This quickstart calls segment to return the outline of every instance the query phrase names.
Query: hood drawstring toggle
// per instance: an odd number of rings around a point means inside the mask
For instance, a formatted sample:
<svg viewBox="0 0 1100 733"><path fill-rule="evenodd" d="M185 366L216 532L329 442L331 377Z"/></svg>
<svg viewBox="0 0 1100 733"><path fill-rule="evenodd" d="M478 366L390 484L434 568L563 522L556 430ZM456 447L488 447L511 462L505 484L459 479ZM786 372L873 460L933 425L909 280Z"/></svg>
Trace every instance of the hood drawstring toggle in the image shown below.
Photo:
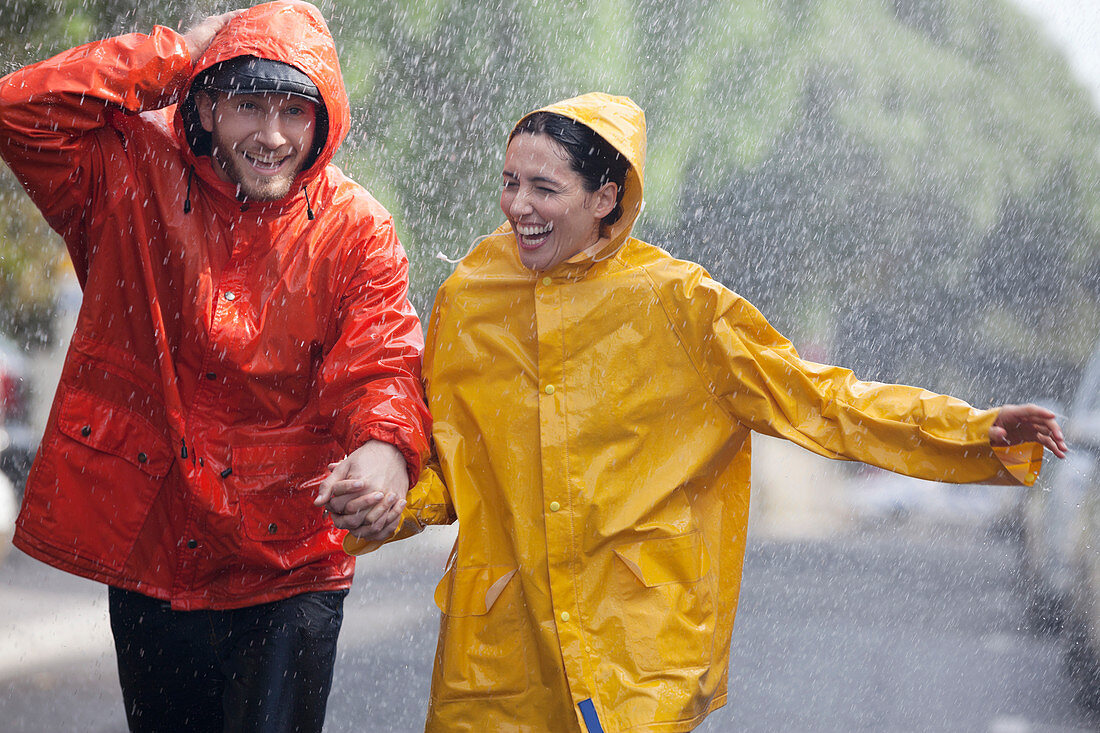
<svg viewBox="0 0 1100 733"><path fill-rule="evenodd" d="M183 206L183 214L190 214L192 207L190 197L192 184L192 180L194 172L194 166L189 166L187 179L185 200Z"/></svg>

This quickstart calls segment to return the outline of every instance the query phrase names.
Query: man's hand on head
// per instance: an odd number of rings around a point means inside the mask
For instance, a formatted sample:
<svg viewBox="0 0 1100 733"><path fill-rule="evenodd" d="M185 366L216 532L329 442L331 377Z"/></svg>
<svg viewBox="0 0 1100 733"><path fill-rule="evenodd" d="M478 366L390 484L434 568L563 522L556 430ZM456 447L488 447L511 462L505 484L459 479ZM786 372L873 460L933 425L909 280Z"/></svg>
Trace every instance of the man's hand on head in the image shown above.
<svg viewBox="0 0 1100 733"><path fill-rule="evenodd" d="M185 32L183 36L187 44L193 64L197 62L218 32L233 18L244 10L236 10L221 14L209 16Z"/></svg>

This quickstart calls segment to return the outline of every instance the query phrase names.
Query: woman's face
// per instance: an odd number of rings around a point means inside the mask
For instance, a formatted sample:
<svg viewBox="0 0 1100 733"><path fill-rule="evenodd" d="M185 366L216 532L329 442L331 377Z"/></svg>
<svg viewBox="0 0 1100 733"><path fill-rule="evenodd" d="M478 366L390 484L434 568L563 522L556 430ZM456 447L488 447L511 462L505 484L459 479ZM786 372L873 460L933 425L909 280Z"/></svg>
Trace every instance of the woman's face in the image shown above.
<svg viewBox="0 0 1100 733"><path fill-rule="evenodd" d="M519 133L509 142L505 156L500 205L514 232L521 260L524 266L533 271L549 270L598 241L601 221L615 206L616 184L608 183L595 192L586 191L582 177L573 170L564 147L545 134Z"/></svg>

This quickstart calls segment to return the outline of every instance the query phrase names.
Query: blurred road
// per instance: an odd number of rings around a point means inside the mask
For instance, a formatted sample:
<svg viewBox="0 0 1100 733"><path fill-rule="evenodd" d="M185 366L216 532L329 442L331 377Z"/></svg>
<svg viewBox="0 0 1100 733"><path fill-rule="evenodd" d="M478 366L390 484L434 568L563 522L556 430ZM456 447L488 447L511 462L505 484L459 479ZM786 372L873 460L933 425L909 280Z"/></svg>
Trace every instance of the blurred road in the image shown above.
<svg viewBox="0 0 1100 733"><path fill-rule="evenodd" d="M732 655L730 705L709 718L699 731L985 731L989 733L1045 733L1100 730L1100 720L1075 707L1060 673L1057 640L1032 636L1021 629L1023 606L1013 585L1013 548L982 529L909 524L854 532L833 539L806 541L760 539L750 544ZM125 728L106 623L105 592L99 586L50 570L15 551L0 568L0 729L7 733L121 733ZM355 588L349 598L327 729L334 733L409 732L421 730L438 620L430 597L449 550L450 534L445 528L390 547L360 562Z"/></svg>

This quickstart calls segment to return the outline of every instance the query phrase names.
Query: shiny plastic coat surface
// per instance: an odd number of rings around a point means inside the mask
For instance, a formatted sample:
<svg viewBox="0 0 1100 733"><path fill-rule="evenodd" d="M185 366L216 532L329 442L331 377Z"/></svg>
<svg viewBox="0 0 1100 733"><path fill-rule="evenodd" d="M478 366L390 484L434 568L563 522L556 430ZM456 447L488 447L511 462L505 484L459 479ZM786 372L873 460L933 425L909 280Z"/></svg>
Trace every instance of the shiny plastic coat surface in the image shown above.
<svg viewBox="0 0 1100 733"><path fill-rule="evenodd" d="M386 210L329 162L349 127L348 104L332 39L317 9L303 3L268 3L235 17L194 66L182 36L167 28L90 43L0 79L0 151L49 222L65 239L83 290L83 305L39 455L27 487L16 543L22 550L70 572L164 599L181 609L239 607L313 590L346 588L354 565L340 549L340 534L310 501L327 462L375 437L401 448L415 479L426 447L427 415L418 381L423 334L407 298L407 261ZM282 60L303 70L319 86L328 112L330 131L318 158L281 201L245 204L187 144L175 102L185 97L192 77L211 64L242 53Z"/></svg>
<svg viewBox="0 0 1100 733"><path fill-rule="evenodd" d="M859 381L848 370L804 361L749 303L710 278L703 269L628 236L638 208L597 251L538 275L521 267L512 233L503 227L466 257L438 294L429 329L424 368L440 471L426 471L410 495L409 525L460 522L455 552L434 597L442 613L427 731L585 731L578 704L590 697L605 731L688 731L726 700L727 672L747 528L751 431L785 438L823 456L867 462L910 475L959 481L1014 481L989 447L987 433L995 413L916 388ZM625 100L592 95L552 107L586 123L621 147L640 174L645 132L641 111ZM1034 470L1042 451L1032 444L1019 471ZM349 537L344 546L352 552L371 549Z"/></svg>

